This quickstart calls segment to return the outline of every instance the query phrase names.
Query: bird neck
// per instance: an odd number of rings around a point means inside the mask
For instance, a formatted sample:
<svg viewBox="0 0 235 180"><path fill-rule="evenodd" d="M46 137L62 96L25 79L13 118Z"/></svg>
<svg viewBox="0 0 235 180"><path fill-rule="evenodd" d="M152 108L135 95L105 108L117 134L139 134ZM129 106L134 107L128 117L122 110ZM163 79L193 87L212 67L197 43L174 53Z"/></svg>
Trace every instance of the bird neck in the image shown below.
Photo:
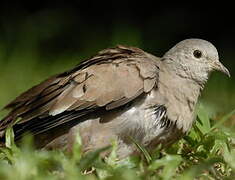
<svg viewBox="0 0 235 180"><path fill-rule="evenodd" d="M192 68L190 64L189 67L186 63L182 63L174 60L171 58L163 58L163 61L167 68L168 69L174 73L176 75L181 78L187 80L185 81L192 82L189 84L194 84L200 88L200 91L202 91L206 82L207 82L209 75L208 71L201 70L199 74L198 72L199 66L196 64L193 65L198 68Z"/></svg>
<svg viewBox="0 0 235 180"><path fill-rule="evenodd" d="M196 104L203 88L205 84L201 84L191 78L188 78L186 73L180 73L178 69L177 71L177 66L169 64L164 62L164 64L161 69L162 73L162 74L159 75L159 79L161 86L160 88L161 94L170 94L166 97L170 97L168 99L167 107L168 111L168 117L173 121L177 120L177 125L178 129L182 129L184 133L185 132L188 132L191 127L193 122L195 118L195 112Z"/></svg>

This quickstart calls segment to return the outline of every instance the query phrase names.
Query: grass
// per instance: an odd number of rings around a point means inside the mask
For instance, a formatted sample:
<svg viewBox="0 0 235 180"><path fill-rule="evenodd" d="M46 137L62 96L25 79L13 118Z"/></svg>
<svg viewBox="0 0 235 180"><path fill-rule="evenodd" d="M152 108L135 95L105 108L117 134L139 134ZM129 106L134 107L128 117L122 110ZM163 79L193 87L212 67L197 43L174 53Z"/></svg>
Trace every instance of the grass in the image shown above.
<svg viewBox="0 0 235 180"><path fill-rule="evenodd" d="M71 154L60 150L55 151L35 150L32 145L32 139L29 135L25 138L21 147L17 147L14 143L14 135L12 130L8 129L6 137L6 147L0 149L0 179L24 180L27 179L79 179L89 180L104 179L162 179L166 180L171 179L235 179L235 133L222 125L220 124L227 120L235 111L225 116L219 121L212 121L208 116L203 106L199 106L197 120L190 133L181 140L169 148L164 150L157 149L151 153L139 145L137 145L140 151L139 155L130 156L125 159L118 161L116 155L116 149L117 145L114 141L112 147L106 147L90 153L83 154L81 150L81 140L78 135ZM108 149L111 150L110 155L102 160L100 153Z"/></svg>

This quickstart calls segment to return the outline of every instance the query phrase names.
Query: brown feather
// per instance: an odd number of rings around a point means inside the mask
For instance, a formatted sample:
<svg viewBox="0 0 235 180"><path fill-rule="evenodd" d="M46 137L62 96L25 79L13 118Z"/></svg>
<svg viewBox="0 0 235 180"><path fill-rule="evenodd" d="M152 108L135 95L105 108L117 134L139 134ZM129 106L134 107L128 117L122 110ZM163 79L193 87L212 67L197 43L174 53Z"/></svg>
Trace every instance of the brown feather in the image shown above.
<svg viewBox="0 0 235 180"><path fill-rule="evenodd" d="M31 120L38 121L42 118L45 125L40 124L40 127L49 130L70 120L66 117L66 120L61 119L60 114L68 112L79 111L79 115L74 114L72 119L73 119L87 113L82 113L82 111L87 112L100 107L104 107L108 110L116 108L126 104L142 94L150 91L155 86L158 79L158 69L156 60L143 51L137 48L122 46L117 46L116 48L112 48L101 51L95 56L90 59L83 62L71 70L58 75L53 76L40 84L35 86L18 97L5 107L12 110L0 123L0 131L4 131L10 124L14 124L17 118L21 118L20 125L21 123L23 128L26 124L30 124L27 128L37 129L36 124L38 123L31 123ZM53 117L50 116L55 116L52 123L47 122ZM35 129L33 132L37 132Z"/></svg>

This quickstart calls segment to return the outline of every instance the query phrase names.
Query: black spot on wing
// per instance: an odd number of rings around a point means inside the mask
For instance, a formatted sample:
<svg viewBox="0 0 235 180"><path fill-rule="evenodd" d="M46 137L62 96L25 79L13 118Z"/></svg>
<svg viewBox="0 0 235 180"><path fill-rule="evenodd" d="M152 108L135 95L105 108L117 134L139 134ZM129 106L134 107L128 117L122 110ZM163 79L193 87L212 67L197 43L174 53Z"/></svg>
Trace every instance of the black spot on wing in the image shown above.
<svg viewBox="0 0 235 180"><path fill-rule="evenodd" d="M26 123L16 124L13 127L13 128L15 135L15 139L16 141L22 138L22 137L25 133L29 133L33 135L37 135L43 133L52 129L60 126L62 129L61 125L62 126L69 123L70 124L70 128L77 124L82 122L80 118L91 112L95 111L95 109L87 109L89 110L75 111L67 111L62 113L55 116L49 116L41 118L39 117L34 118L29 121L25 122Z"/></svg>
<svg viewBox="0 0 235 180"><path fill-rule="evenodd" d="M171 127L173 123L174 124L175 124L174 122L170 120L167 116L167 108L163 105L155 105L157 106L153 106L154 112L155 117L157 122L157 125L161 127L159 128L167 128L167 129Z"/></svg>

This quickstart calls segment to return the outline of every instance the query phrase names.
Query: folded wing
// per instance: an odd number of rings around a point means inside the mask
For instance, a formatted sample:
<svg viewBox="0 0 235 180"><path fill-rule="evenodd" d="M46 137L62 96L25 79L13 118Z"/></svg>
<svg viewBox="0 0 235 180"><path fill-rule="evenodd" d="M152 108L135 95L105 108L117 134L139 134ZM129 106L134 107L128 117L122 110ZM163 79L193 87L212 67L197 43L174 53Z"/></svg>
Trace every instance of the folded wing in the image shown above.
<svg viewBox="0 0 235 180"><path fill-rule="evenodd" d="M4 108L12 110L4 119L0 121L0 129L1 135L4 135L5 129L10 126L13 126L20 135L27 130L34 134L38 134L46 131L75 119L79 121L79 117L83 116L96 110L102 108L106 110L111 110L126 104L142 94L150 92L153 88L157 86L159 66L158 65L159 61L154 57L137 48L121 46L117 46L116 48L105 49L92 58L85 61L71 70L61 74L52 77L22 94Z"/></svg>

